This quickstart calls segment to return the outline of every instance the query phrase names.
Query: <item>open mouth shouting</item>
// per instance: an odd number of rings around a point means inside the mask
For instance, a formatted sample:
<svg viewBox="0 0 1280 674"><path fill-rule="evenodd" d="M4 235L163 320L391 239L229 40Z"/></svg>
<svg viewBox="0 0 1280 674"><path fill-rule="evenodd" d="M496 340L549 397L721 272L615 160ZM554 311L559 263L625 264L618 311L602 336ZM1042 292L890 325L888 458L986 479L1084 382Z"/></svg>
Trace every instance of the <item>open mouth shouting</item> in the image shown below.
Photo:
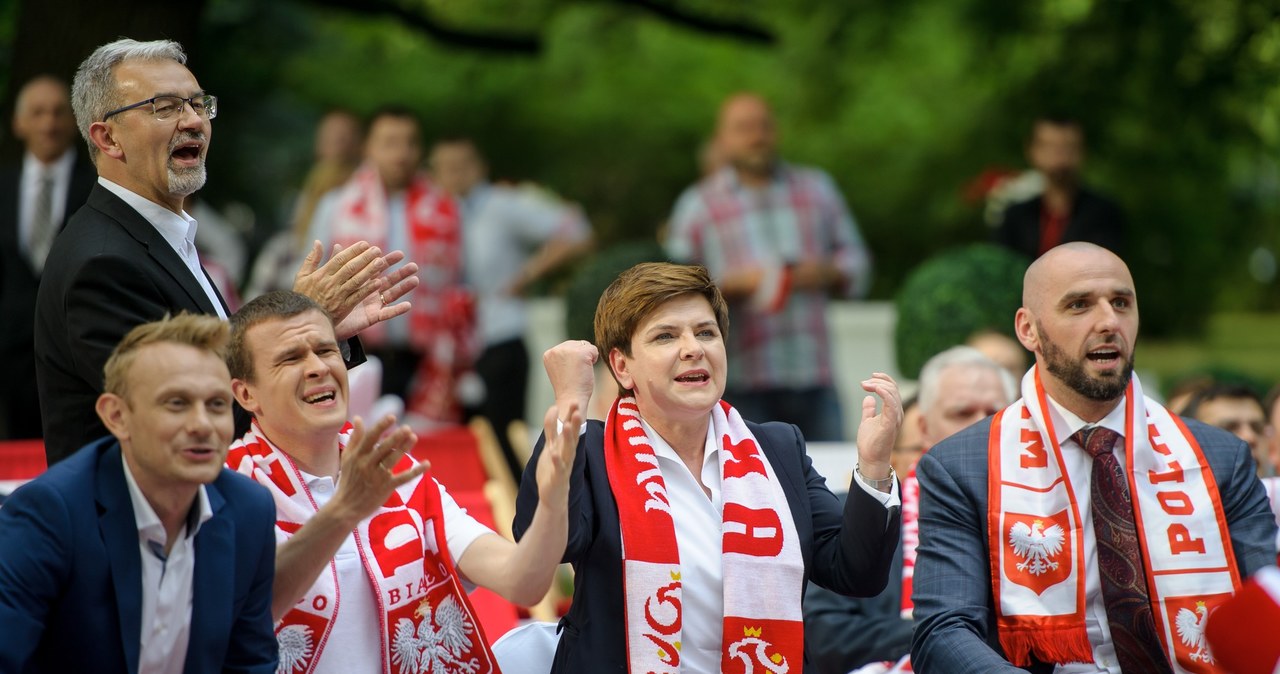
<svg viewBox="0 0 1280 674"><path fill-rule="evenodd" d="M1104 345L1095 348L1087 352L1086 357L1087 359L1103 369L1111 369L1119 366L1122 361L1122 357L1120 349L1116 346L1112 345Z"/></svg>
<svg viewBox="0 0 1280 674"><path fill-rule="evenodd" d="M689 371L678 375L675 379L677 382L689 384L704 384L711 380L710 374L705 370L699 369Z"/></svg>
<svg viewBox="0 0 1280 674"><path fill-rule="evenodd" d="M180 167L195 167L203 162L202 152L205 144L205 139L202 134L182 134L171 141L170 152L170 158L172 163Z"/></svg>

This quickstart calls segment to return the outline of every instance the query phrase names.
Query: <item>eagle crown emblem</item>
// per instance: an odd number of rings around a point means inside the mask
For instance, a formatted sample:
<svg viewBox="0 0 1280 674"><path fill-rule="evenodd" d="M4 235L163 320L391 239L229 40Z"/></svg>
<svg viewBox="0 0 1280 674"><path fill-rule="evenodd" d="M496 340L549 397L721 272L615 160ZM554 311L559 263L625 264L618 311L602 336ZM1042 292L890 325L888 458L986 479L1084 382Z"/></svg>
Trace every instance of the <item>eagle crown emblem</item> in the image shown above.
<svg viewBox="0 0 1280 674"><path fill-rule="evenodd" d="M1206 664L1214 664L1214 659L1204 635L1204 624L1209 612L1206 602L1198 601L1194 603L1195 611L1185 607L1180 609L1175 618L1175 623L1179 639L1183 645L1189 647L1192 651L1189 656L1192 662L1202 662Z"/></svg>
<svg viewBox="0 0 1280 674"><path fill-rule="evenodd" d="M1059 563L1052 560L1062 551L1065 541L1065 532L1059 524L1053 524L1046 529L1042 519L1034 519L1029 527L1026 522L1017 522L1010 529L1009 540L1015 555L1024 560L1015 564L1017 571L1025 571L1037 576L1059 568Z"/></svg>

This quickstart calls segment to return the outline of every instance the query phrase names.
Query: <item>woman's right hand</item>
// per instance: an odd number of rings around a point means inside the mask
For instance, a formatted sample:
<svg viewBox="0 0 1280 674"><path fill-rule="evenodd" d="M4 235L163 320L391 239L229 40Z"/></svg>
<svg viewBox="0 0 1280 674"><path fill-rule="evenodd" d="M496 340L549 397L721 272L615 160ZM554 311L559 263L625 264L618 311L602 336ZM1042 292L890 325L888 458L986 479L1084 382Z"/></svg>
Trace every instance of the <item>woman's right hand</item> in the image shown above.
<svg viewBox="0 0 1280 674"><path fill-rule="evenodd" d="M592 343L582 340L570 340L561 343L544 352L543 363L554 392L557 407L562 410L587 410L593 392L594 384L594 365L600 356L598 350Z"/></svg>

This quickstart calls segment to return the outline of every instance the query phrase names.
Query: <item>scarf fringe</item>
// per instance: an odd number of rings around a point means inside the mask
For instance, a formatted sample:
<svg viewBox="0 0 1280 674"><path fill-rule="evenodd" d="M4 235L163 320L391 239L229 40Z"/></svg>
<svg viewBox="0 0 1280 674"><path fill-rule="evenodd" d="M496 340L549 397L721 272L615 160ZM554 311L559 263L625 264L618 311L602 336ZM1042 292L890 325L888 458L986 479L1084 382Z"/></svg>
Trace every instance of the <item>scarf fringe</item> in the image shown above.
<svg viewBox="0 0 1280 674"><path fill-rule="evenodd" d="M1000 643L1008 660L1017 667L1025 667L1033 664L1032 655L1040 662L1052 663L1093 662L1092 647L1088 639L1087 631L1083 623L1076 626L1070 626L1047 628L1039 627L1032 629L1011 627L1003 625L998 629Z"/></svg>

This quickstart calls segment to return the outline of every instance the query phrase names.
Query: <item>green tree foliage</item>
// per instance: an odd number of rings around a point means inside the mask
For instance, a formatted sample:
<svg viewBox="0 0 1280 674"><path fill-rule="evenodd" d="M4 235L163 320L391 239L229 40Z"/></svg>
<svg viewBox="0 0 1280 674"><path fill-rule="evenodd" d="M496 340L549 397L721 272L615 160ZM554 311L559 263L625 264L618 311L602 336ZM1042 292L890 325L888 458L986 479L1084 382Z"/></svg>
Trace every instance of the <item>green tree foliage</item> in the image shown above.
<svg viewBox="0 0 1280 674"><path fill-rule="evenodd" d="M729 92L758 90L775 103L785 158L826 168L841 186L877 259L873 297L892 297L912 269L937 251L990 237L978 205L962 198L966 186L987 167L1022 168L1022 147L1034 115L1047 109L1079 115L1088 130L1087 180L1123 203L1131 224L1129 260L1141 292L1144 332L1197 331L1209 309L1280 308L1280 286L1274 279L1274 251L1280 250L1280 166L1280 9L1272 0L1043 0L1029 3L980 0L747 0L467 0L206 0L192 67L206 87L224 97L211 166L210 197L249 199L265 223L279 221L278 210L307 167L311 126L325 107L344 106L363 113L389 101L403 102L420 111L429 136L462 132L477 137L498 177L536 180L585 205L603 243L653 238L681 189L696 179L696 150L711 131L717 105Z"/></svg>

